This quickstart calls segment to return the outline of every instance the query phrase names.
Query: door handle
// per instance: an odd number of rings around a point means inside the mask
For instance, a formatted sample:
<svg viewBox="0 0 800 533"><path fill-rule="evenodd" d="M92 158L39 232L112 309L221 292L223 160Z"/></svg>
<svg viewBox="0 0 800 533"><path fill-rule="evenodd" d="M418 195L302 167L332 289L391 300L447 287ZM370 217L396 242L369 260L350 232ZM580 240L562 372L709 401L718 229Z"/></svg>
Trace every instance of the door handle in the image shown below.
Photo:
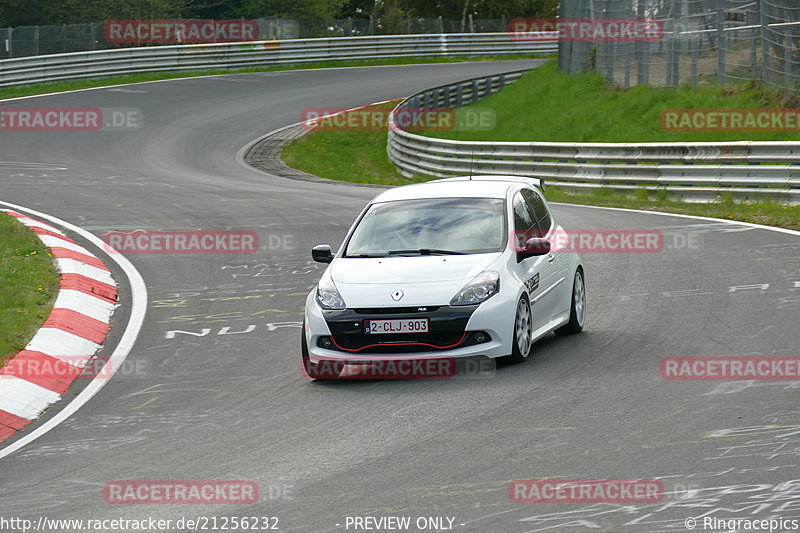
<svg viewBox="0 0 800 533"><path fill-rule="evenodd" d="M547 258L548 262L553 262L555 258L556 257L552 254L549 254Z"/></svg>

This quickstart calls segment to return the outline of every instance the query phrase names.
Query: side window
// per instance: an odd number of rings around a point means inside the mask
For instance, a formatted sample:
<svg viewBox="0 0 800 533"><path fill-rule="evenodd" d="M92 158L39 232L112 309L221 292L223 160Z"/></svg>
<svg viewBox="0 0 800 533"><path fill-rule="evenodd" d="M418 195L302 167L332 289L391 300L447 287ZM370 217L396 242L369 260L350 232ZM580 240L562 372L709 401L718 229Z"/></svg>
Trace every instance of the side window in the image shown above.
<svg viewBox="0 0 800 533"><path fill-rule="evenodd" d="M514 222L514 234L516 249L519 250L523 248L526 241L533 236L536 229L536 220L523 196L519 192L515 194L513 202Z"/></svg>
<svg viewBox="0 0 800 533"><path fill-rule="evenodd" d="M551 227L552 221L544 202L539 194L529 189L523 189L521 192L534 216L536 224L536 228L542 232L542 237Z"/></svg>

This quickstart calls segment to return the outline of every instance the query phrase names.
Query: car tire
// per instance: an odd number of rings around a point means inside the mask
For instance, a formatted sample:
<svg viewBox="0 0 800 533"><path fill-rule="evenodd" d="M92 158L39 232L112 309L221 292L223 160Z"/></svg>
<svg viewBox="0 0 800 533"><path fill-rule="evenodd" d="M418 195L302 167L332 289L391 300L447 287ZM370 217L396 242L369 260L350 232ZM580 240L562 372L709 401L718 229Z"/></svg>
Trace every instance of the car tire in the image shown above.
<svg viewBox="0 0 800 533"><path fill-rule="evenodd" d="M557 335L564 335L578 333L582 331L585 322L586 302L586 295L584 278L582 269L578 268L575 274L571 296L570 313L570 318L568 323L554 331Z"/></svg>
<svg viewBox="0 0 800 533"><path fill-rule="evenodd" d="M339 372L331 371L331 368L336 369L336 365L323 367L317 363L313 363L310 359L305 330L305 320L303 323L301 338L301 374L307 379L314 381L329 379L337 379L339 376Z"/></svg>
<svg viewBox="0 0 800 533"><path fill-rule="evenodd" d="M532 315L529 300L527 295L523 294L518 302L517 309L515 315L512 354L505 358L508 363L520 363L526 361L530 355L532 344Z"/></svg>

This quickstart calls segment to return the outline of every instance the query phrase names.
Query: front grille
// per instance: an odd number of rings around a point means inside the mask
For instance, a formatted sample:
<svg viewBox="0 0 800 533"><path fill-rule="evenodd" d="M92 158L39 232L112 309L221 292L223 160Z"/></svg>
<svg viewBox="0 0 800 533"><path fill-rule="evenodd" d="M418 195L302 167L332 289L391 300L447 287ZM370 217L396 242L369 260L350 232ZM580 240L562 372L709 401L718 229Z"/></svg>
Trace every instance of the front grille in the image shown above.
<svg viewBox="0 0 800 533"><path fill-rule="evenodd" d="M438 306L427 307L423 306L417 307L402 307L380 308L359 308L352 310L356 313L362 315L375 315L398 314L405 314L428 313L439 311L440 307Z"/></svg>

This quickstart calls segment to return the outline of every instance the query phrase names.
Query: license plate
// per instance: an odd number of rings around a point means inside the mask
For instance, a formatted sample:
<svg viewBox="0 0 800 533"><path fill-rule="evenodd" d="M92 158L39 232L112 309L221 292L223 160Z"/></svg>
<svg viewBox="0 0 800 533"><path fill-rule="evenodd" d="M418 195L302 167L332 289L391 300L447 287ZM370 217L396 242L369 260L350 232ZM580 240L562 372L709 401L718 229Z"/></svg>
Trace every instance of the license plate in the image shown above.
<svg viewBox="0 0 800 533"><path fill-rule="evenodd" d="M429 330L429 319L402 319L380 320L370 320L365 322L365 334L391 334L414 333L427 333Z"/></svg>

